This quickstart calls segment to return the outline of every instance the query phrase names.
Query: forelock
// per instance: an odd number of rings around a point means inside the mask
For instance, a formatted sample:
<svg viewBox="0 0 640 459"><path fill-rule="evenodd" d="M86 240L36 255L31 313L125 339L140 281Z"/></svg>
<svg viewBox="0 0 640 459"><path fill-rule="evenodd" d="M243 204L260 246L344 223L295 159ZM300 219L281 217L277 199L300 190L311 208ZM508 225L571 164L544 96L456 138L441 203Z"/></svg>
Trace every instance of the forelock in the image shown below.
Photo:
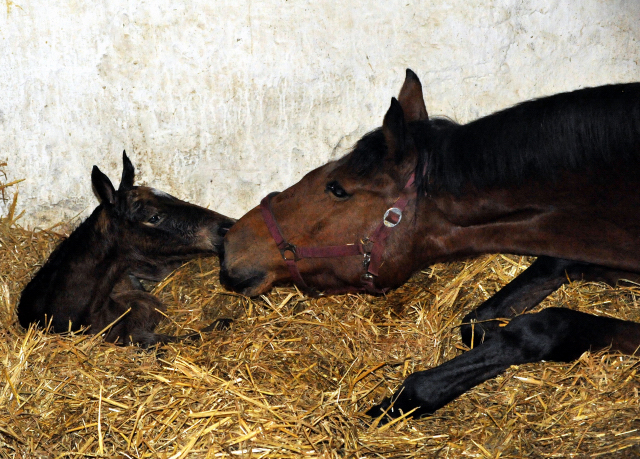
<svg viewBox="0 0 640 459"><path fill-rule="evenodd" d="M351 152L346 155L346 163L348 168L359 176L366 176L378 171L382 166L387 153L387 148L382 129L379 128L364 135L356 144Z"/></svg>

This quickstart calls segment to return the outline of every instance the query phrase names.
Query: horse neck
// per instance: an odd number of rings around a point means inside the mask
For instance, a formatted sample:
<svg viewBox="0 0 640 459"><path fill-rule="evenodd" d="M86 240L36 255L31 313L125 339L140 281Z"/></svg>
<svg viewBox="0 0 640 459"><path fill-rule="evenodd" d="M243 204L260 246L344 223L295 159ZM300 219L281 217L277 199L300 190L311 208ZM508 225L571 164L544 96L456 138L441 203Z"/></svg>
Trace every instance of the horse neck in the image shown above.
<svg viewBox="0 0 640 459"><path fill-rule="evenodd" d="M494 224L509 222L515 226L519 223L525 224L530 216L536 213L526 200L521 201L504 199L501 193L490 194L480 193L473 193L458 197L449 193L421 196L417 202L415 221L413 227L411 253L415 254L414 269L419 269L434 263L462 259L486 253L487 244L494 237L491 228Z"/></svg>
<svg viewBox="0 0 640 459"><path fill-rule="evenodd" d="M477 190L468 188L466 192L458 195L446 192L422 197L418 205L414 239L416 246L413 251L420 255L416 261L419 268L432 263L450 261L490 253L548 254L544 251L544 244L549 245L537 225L541 221L553 221L553 215L558 209L567 207L566 198L571 188L580 184L567 175L566 179L555 186L542 186L536 181L525 181L518 187ZM542 241L539 248L533 245L535 241Z"/></svg>
<svg viewBox="0 0 640 459"><path fill-rule="evenodd" d="M118 226L109 220L105 210L100 205L71 235L58 246L34 279L40 277L39 281L44 283L52 288L63 290L67 288L78 290L74 286L81 282L84 294L78 293L86 301L103 301L110 293L116 283L123 275L128 267L126 261L120 252L118 240Z"/></svg>

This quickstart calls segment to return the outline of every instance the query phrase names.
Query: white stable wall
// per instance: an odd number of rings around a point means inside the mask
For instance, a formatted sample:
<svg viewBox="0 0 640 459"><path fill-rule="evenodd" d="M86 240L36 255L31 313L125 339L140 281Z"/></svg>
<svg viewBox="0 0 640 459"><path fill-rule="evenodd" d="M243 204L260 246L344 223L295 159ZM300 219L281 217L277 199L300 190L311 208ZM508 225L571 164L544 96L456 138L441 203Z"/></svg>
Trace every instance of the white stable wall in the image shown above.
<svg viewBox="0 0 640 459"><path fill-rule="evenodd" d="M91 0L6 0L0 9L0 160L7 162L7 180L26 178L19 186L18 209L27 211L20 224L30 227L44 227L85 214L97 205L90 186L90 169L95 163L114 180L120 180L122 150L126 148L139 172L138 183L145 183L237 218L256 204L265 193L291 185L309 170L345 152L359 136L380 124L392 96L397 95L407 66L415 70L423 82L429 113L446 115L463 122L529 98L586 86L640 80L640 3L636 0L433 0L429 1L229 0Z"/></svg>

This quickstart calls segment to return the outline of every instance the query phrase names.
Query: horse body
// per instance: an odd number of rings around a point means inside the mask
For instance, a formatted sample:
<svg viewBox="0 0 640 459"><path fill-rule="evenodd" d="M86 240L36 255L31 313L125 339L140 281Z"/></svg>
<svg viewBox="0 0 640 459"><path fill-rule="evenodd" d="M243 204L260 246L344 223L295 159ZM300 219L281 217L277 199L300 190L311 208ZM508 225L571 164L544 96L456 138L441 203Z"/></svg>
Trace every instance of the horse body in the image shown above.
<svg viewBox="0 0 640 459"><path fill-rule="evenodd" d="M360 244L367 265L369 237L386 213L400 199L409 201L399 221L385 238L381 264L374 280L379 289L396 287L406 281L413 272L428 265L488 253L508 253L539 256L527 270L463 319L462 339L474 349L441 366L409 376L393 397L370 410L368 414L394 416L415 408L414 416L434 411L463 392L514 364L546 360L572 360L585 351L606 348L632 354L640 345L640 324L551 308L540 313L515 316L529 310L568 280L601 280L614 284L621 280L640 280L640 138L640 83L589 88L523 103L464 125L428 117L418 78L410 69L397 101L393 99L382 126L361 138L350 153L307 174L302 180L269 200L271 213L292 254L297 246L328 246L351 243ZM258 207L241 218L225 237L225 259L220 273L223 285L249 295L261 294L275 284L292 281L288 251L277 248ZM362 287L363 262L355 256L294 259L298 271L305 283L321 291ZM403 188L413 173L416 185L412 192ZM501 328L495 318L515 318Z"/></svg>
<svg viewBox="0 0 640 459"><path fill-rule="evenodd" d="M463 125L444 120L408 120L405 134L418 152L416 175L419 189L453 228L444 258L467 247L471 254L503 252L532 255L547 255L600 264L619 269L639 270L638 244L640 233L640 220L636 215L640 197L637 191L640 184L640 84L635 83L584 89L527 102ZM428 207L417 211L429 219L438 216ZM418 237L433 234L417 224ZM405 148L404 159L412 161L410 148ZM424 103L417 97L406 105Z"/></svg>
<svg viewBox="0 0 640 459"><path fill-rule="evenodd" d="M145 346L168 341L174 337L153 333L166 307L155 297L144 291L138 279L160 280L185 261L196 257L219 253L223 237L233 220L214 212L177 199L167 194L148 187L133 186L134 169L128 158L123 154L124 170L119 189L115 190L108 178L95 166L92 175L92 183L102 203L56 248L47 261L23 290L18 308L18 317L23 328L35 323L43 328L50 323L52 331L57 333L85 329L90 333L99 333L111 324L104 339L122 344L137 343Z"/></svg>

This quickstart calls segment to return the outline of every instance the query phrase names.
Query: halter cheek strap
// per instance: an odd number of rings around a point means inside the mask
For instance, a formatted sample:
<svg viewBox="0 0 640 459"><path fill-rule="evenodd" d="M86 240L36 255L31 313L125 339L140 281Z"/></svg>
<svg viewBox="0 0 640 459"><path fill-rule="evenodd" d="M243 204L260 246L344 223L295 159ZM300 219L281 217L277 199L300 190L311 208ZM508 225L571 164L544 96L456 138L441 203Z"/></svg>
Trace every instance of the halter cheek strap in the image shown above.
<svg viewBox="0 0 640 459"><path fill-rule="evenodd" d="M274 192L265 197L261 202L260 207L263 218L280 252L283 259L289 270L295 284L301 287L305 290L310 290L302 278L296 264L297 261L303 258L319 258L342 257L362 254L360 245L350 244L339 246L305 247L299 247L286 241L278 225L272 210L271 203L271 198L279 193Z"/></svg>
<svg viewBox="0 0 640 459"><path fill-rule="evenodd" d="M316 292L307 286L296 264L298 260L305 258L324 258L345 257L359 255L363 256L363 267L367 270L360 278L362 284L360 288L354 287L330 291L326 293L342 293L352 291L365 291L371 293L385 293L389 288L379 289L375 287L375 278L378 277L386 240L392 229L399 224L402 218L402 214L409 200L416 194L407 192L414 185L415 176L412 174L405 186L400 197L395 201L393 206L386 211L381 222L371 235L355 243L335 246L300 247L286 241L274 215L271 204L271 200L278 192L271 193L261 200L260 207L261 213L267 227L291 275L294 284L308 293L312 294Z"/></svg>

